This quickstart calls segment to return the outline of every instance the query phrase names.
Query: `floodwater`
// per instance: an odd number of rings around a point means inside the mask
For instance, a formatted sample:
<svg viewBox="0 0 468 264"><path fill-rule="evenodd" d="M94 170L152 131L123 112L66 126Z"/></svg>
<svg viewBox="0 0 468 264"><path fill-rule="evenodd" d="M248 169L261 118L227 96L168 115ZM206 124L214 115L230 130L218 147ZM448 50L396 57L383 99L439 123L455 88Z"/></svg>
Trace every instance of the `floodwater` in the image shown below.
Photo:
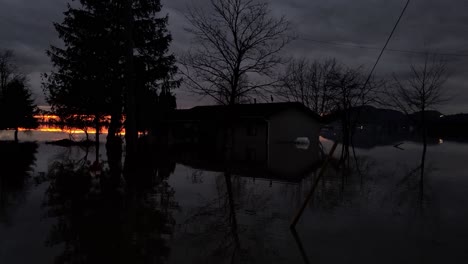
<svg viewBox="0 0 468 264"><path fill-rule="evenodd" d="M357 149L358 158L351 173L342 173L333 160L329 169L318 185L293 233L289 226L317 176L319 149L290 145L272 146L267 155L261 155L251 148L247 153L248 159L227 164L221 162L219 155L201 155L199 150L151 150L142 157L139 172L122 178L120 159L103 145L100 150L100 166L95 165L95 149L68 148L44 144L48 140L66 138L66 134L42 134L20 134L20 139L37 143L0 143L0 263L10 264L21 263L465 263L468 259L468 144L439 139L429 146L423 194L419 187L419 173L412 173L418 166L422 146L406 140L398 148L382 145ZM324 152L328 152L333 142L321 138ZM0 139L7 139L11 135L2 133Z"/></svg>

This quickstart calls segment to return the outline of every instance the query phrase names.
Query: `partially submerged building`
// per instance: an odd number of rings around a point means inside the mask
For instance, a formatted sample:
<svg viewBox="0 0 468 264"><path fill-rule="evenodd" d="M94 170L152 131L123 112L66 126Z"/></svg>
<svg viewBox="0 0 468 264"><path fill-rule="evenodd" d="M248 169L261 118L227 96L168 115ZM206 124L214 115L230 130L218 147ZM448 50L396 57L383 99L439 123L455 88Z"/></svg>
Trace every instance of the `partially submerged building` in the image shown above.
<svg viewBox="0 0 468 264"><path fill-rule="evenodd" d="M320 150L319 152L320 117L312 111L300 103L270 103L266 104L249 104L229 106L216 105L212 106L200 106L190 109L174 111L168 122L167 142L172 145L188 149L196 149L195 154L190 160L199 159L199 162L206 161L221 167L227 162L237 167L242 166L276 173L281 177L287 177L287 175L298 175L309 170L319 162Z"/></svg>
<svg viewBox="0 0 468 264"><path fill-rule="evenodd" d="M242 104L231 106L218 105L206 106L199 106L189 109L177 110L169 117L169 130L168 139L171 144L188 143L202 143L207 144L218 143L219 140L224 140L231 132L235 142L246 142L279 143L294 142L299 138L307 138L311 144L318 143L320 128L320 117L315 113L300 103L286 103L248 104Z"/></svg>

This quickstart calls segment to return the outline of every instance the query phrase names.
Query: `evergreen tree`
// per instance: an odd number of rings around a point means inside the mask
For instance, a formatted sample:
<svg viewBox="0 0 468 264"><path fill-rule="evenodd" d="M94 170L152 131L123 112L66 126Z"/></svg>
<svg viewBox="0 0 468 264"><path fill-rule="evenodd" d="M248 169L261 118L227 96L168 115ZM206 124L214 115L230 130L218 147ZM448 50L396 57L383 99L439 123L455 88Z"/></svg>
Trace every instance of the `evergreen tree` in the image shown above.
<svg viewBox="0 0 468 264"><path fill-rule="evenodd" d="M64 48L52 46L48 53L55 67L55 71L45 77L44 87L48 100L54 111L65 115L76 114L91 115L95 116L97 121L105 115L111 115L111 123L109 129L109 137L114 136L119 131L123 113L127 120L135 120L132 128L128 122L125 125L127 134L136 134L136 106L147 102L138 102L137 91L152 91L157 93L161 88L163 83L171 89L178 86L179 81L170 81L176 72L174 56L168 53L171 37L167 30L168 17L158 16L161 7L160 0L125 0L121 1L103 0L80 0L78 5L68 6L64 21L60 24L55 24L56 29L64 43ZM134 143L129 141L127 136L127 145ZM149 118L154 113L148 113Z"/></svg>
<svg viewBox="0 0 468 264"><path fill-rule="evenodd" d="M101 129L101 121L105 115L110 114L112 81L114 79L110 76L113 72L108 66L115 64L119 60L113 53L113 48L108 46L113 44L109 26L109 19L106 15L106 1L80 1L82 8L75 8L70 5L65 13L65 20L60 24L54 24L59 36L64 42L64 48L53 46L47 52L56 70L45 76L44 89L46 93L48 103L52 106L52 111L58 115L63 121L74 119L73 116L82 116L94 119L94 124L96 131L96 146L99 147L99 133Z"/></svg>
<svg viewBox="0 0 468 264"><path fill-rule="evenodd" d="M28 129L34 129L38 127L38 121L33 116L38 113L37 107L34 103L31 92L26 85L26 81L25 78L16 78L7 84L0 104L1 114L0 126L4 129L15 129L15 141L18 142L18 134L19 128Z"/></svg>
<svg viewBox="0 0 468 264"><path fill-rule="evenodd" d="M159 94L165 94L173 88L178 87L180 81L172 80L177 70L174 56L168 54L169 46L172 39L167 29L168 17L166 16L162 17L158 15L161 10L161 5L159 0L127 0L121 1L124 14L118 17L123 18L122 24L124 29L126 57L125 58L126 65L125 72L126 80L125 95L126 133L127 154L126 159L131 162L132 157L135 156L137 134L138 126L142 126L142 122L138 122L138 117L144 116L145 122L149 120L155 120L159 112L147 109L150 104L147 99L140 95L161 93ZM158 96L151 96L153 100L152 104L157 104L156 100Z"/></svg>

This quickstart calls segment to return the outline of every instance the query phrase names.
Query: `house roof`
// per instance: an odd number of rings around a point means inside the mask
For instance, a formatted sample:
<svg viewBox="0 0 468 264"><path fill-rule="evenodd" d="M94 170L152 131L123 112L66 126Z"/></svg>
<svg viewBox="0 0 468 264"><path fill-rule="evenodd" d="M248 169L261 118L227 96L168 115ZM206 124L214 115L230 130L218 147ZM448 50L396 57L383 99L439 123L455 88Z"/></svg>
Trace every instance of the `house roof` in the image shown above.
<svg viewBox="0 0 468 264"><path fill-rule="evenodd" d="M251 104L239 104L231 106L221 105L197 106L191 109L177 110L171 115L171 119L178 120L205 120L222 119L228 116L232 116L235 118L258 118L267 119L272 116L286 110L292 109L296 109L317 120L320 121L320 116L302 104L297 102L286 102L282 103L273 103Z"/></svg>

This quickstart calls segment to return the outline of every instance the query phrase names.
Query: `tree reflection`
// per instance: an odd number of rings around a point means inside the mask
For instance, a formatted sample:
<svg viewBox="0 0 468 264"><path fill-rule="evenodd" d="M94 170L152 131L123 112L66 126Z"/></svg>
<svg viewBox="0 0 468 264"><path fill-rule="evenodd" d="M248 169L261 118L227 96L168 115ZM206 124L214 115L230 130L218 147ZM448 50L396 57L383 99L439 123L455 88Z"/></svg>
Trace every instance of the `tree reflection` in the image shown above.
<svg viewBox="0 0 468 264"><path fill-rule="evenodd" d="M417 177L421 169L421 165L417 165L416 167L404 169L404 176L395 184L395 188L389 193L389 195L393 201L395 213L402 214L405 210L409 215L417 208L421 214L425 208L433 198L432 187L430 181L426 182L424 188L421 184L420 178ZM435 169L434 164L428 161L425 166L424 172L425 176L430 176Z"/></svg>
<svg viewBox="0 0 468 264"><path fill-rule="evenodd" d="M271 200L271 196L259 191L256 187L248 183L249 179L232 173L231 169L227 168L224 172L218 173L215 180L216 193L213 199L201 200L196 207L189 211L189 214L182 226L183 232L180 240L187 244L184 248L190 248L196 256L191 254L192 263L237 263L252 262L259 259L263 261L267 259L273 260L276 253L271 250L268 244L268 233L266 229L272 225L277 216L268 215L265 211ZM252 251L257 243L263 243L263 252Z"/></svg>
<svg viewBox="0 0 468 264"><path fill-rule="evenodd" d="M27 186L27 181L31 176L31 172L36 160L36 155L38 147L36 143L24 143L4 142L0 142L0 166L1 170L0 177L0 223L10 224L9 215L8 210L20 201L24 199L25 194L25 190Z"/></svg>
<svg viewBox="0 0 468 264"><path fill-rule="evenodd" d="M192 263L250 263L254 262L267 263L277 262L279 257L283 253L276 250L275 239L278 230L274 230L276 225L284 227L289 216L280 211L284 208L274 208L277 201L288 211L289 205L277 197L276 188L284 184L272 184L273 181L279 181L294 185L304 177L316 169L320 162L318 145L305 148L298 148L295 144L281 143L276 143L263 146L263 142L257 143L246 142L229 137L233 134L226 131L225 137L216 146L211 148L202 145L188 146L179 146L180 150L175 153L177 161L194 169L190 174L190 183L199 184L199 179L203 179L203 187L211 186L199 193L200 199L185 213L185 220L177 237L177 241L182 241L176 246L184 248L184 253L190 258ZM208 181L208 176L199 174L201 171L214 174L215 180L211 185ZM253 149L258 150L256 155L251 155ZM287 232L287 228L282 231Z"/></svg>
<svg viewBox="0 0 468 264"><path fill-rule="evenodd" d="M374 187L374 171L372 170L375 166L375 161L368 157L360 156L356 156L356 162L349 163L349 166L343 167L341 159L331 158L330 165L326 171L323 178L318 182L314 193L307 207L324 211L332 211L337 208L345 205L358 202L362 200L365 201ZM296 192L292 194L298 207L303 203L304 192L308 192L312 187L318 174L316 172L309 177L303 180L297 188Z"/></svg>
<svg viewBox="0 0 468 264"><path fill-rule="evenodd" d="M210 253L223 259L229 259L235 256L240 247L239 234L239 229L236 212L236 206L233 192L231 175L228 173L222 173L216 177L216 189L217 193L216 198L201 202L201 205L194 209L184 223L187 238L191 240L190 244L195 245L201 245Z"/></svg>
<svg viewBox="0 0 468 264"><path fill-rule="evenodd" d="M54 162L50 167L47 177L50 183L46 193L45 207L48 217L55 218L57 222L51 229L46 244L50 246L63 245L65 250L56 258L55 263L164 263L167 259L170 252L166 239L172 234L175 223L172 213L178 207L174 200L174 190L167 184L167 179L172 172L175 165L163 159L155 162L149 158L155 158L154 153L139 153L147 159L141 159L137 175L122 175L122 162L119 153L121 146L107 146L108 156L108 161L103 164L100 171L89 162L79 162L67 159ZM132 181L124 179L137 179Z"/></svg>

